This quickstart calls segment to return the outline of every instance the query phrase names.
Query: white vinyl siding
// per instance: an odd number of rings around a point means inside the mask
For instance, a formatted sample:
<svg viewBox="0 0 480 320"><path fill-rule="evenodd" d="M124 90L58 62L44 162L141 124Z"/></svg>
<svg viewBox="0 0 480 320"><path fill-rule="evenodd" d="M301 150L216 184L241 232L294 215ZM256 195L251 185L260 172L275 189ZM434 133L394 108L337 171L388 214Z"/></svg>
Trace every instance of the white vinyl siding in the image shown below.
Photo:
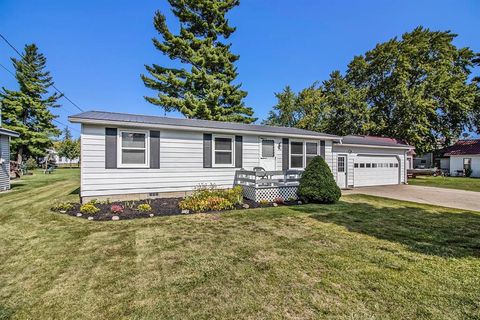
<svg viewBox="0 0 480 320"><path fill-rule="evenodd" d="M0 135L0 158L4 160L3 164L0 164L0 191L10 189L10 177L9 173L10 167L9 165L10 153L9 145L10 141L9 136L4 135Z"/></svg>
<svg viewBox="0 0 480 320"><path fill-rule="evenodd" d="M480 155L459 155L457 156L451 156L450 159L450 174L453 176L457 175L457 170L463 170L464 168L464 159L470 158L471 160L471 165L472 173L471 177L480 177Z"/></svg>
<svg viewBox="0 0 480 320"><path fill-rule="evenodd" d="M190 191L200 184L207 184L214 183L220 188L228 188L233 186L235 172L239 168L225 167L203 168L203 132L196 131L174 130L160 129L160 169L140 168L105 169L105 126L83 124L82 128L81 145L82 158L81 169L81 196L86 197L133 194L138 193L152 193L184 191ZM261 150L260 135L243 135L243 169L250 170L259 165ZM275 138L275 158L278 170L282 169L282 161L281 138ZM331 164L331 141L326 141L326 153L327 163ZM129 130L129 128L122 128L122 130Z"/></svg>

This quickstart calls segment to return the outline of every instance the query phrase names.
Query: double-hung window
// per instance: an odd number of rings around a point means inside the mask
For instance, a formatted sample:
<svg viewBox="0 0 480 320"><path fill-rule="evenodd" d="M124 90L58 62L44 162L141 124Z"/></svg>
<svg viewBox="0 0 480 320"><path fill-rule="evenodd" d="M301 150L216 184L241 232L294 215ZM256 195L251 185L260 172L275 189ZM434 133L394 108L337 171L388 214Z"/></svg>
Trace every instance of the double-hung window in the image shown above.
<svg viewBox="0 0 480 320"><path fill-rule="evenodd" d="M292 141L290 144L291 149L290 152L290 167L300 169L304 167L304 157L303 142L298 142Z"/></svg>
<svg viewBox="0 0 480 320"><path fill-rule="evenodd" d="M306 142L306 161L305 168L313 158L318 155L318 144L314 142Z"/></svg>
<svg viewBox="0 0 480 320"><path fill-rule="evenodd" d="M214 136L213 143L213 166L218 167L234 167L234 138L231 136Z"/></svg>
<svg viewBox="0 0 480 320"><path fill-rule="evenodd" d="M290 168L295 169L302 169L306 167L314 157L318 155L318 142L308 142L290 141Z"/></svg>
<svg viewBox="0 0 480 320"><path fill-rule="evenodd" d="M119 167L148 167L148 131L126 130L119 130L119 154L118 158L120 159Z"/></svg>

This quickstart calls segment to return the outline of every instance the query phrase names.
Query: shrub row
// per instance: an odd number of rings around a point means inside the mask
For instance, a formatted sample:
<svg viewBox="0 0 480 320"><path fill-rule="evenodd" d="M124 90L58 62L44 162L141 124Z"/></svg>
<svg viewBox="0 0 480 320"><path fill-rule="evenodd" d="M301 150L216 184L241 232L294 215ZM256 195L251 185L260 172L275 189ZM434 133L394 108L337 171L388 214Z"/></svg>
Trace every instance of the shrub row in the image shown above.
<svg viewBox="0 0 480 320"><path fill-rule="evenodd" d="M213 185L209 187L203 186L196 189L193 194L187 197L179 203L180 209L196 212L217 211L233 209L238 205L243 204L243 193L241 185L230 189L218 189Z"/></svg>

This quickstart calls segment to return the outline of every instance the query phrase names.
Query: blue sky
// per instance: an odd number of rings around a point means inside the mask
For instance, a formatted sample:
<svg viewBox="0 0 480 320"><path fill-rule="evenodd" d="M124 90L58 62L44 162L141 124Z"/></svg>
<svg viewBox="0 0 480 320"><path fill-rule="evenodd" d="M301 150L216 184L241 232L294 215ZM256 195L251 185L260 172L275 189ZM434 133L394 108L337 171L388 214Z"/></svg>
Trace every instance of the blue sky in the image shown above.
<svg viewBox="0 0 480 320"><path fill-rule="evenodd" d="M256 116L262 120L275 102L274 92L280 92L285 85L290 85L297 91L317 80L324 80L335 68L343 71L354 55L361 54L382 42L421 25L436 30L451 30L459 35L454 43L458 46L467 46L478 52L480 48L480 1L331 1L309 0L242 0L240 6L232 10L229 16L232 25L237 26L237 31L231 38L233 52L241 55L237 65L239 74L238 81L248 93L246 104L254 108ZM58 87L71 99L85 110L98 110L163 115L163 111L145 101L142 96L152 94L138 77L144 70L144 64L167 64L171 62L152 47L151 38L157 34L151 20L156 9L167 14L168 23L175 24L166 0L88 0L76 1L54 0L0 0L0 32L6 36L14 46L20 49L27 43L36 43L48 59L48 66ZM79 111L66 100L62 100L63 107L55 111L61 122L67 123L66 117ZM12 69L9 57L16 55L4 42L0 41L0 63ZM15 80L0 68L0 86L16 88ZM78 130L78 125L69 125Z"/></svg>

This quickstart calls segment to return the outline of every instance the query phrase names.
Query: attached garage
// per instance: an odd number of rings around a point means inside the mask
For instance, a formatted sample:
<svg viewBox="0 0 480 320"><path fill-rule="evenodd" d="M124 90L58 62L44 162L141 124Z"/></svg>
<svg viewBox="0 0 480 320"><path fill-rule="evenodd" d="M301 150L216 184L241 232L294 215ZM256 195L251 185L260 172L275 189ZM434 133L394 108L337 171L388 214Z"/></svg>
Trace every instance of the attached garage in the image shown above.
<svg viewBox="0 0 480 320"><path fill-rule="evenodd" d="M341 143L337 143L333 145L333 156L332 171L340 188L346 188L401 184L406 182L407 156L408 151L414 148L400 141L393 139L381 137L363 136L347 136L343 138Z"/></svg>
<svg viewBox="0 0 480 320"><path fill-rule="evenodd" d="M401 180L400 177L400 166L399 159L395 156L384 156L358 155L354 160L354 167L353 174L355 187L367 186L399 184Z"/></svg>

